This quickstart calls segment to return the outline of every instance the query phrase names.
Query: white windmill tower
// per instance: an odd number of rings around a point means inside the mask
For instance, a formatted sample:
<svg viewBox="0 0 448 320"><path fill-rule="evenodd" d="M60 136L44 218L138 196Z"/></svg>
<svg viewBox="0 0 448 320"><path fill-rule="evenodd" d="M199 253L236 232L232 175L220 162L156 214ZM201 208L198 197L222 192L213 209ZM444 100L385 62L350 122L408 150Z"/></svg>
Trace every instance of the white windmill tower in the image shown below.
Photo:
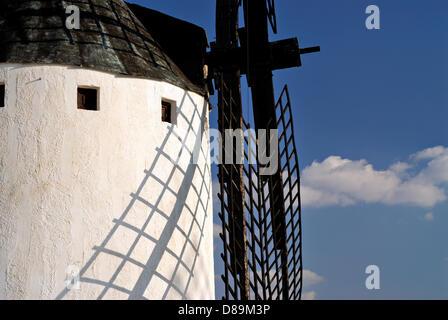
<svg viewBox="0 0 448 320"><path fill-rule="evenodd" d="M185 41L186 33L203 35L203 31L190 25L136 6L128 6L123 0L60 1L30 1L2 0L0 4L0 98L0 299L214 299L214 283L212 201L208 130L208 96L203 84L203 65L200 49L207 44L203 38L191 39L191 47L199 53L194 55L188 48L178 48L176 61L167 56L176 53L175 42ZM163 23L181 26L178 30L165 32L173 38L167 39L169 52L165 52L154 38L148 20L162 23L154 31L163 36ZM79 7L81 14L80 30L65 28L66 7L73 4Z"/></svg>

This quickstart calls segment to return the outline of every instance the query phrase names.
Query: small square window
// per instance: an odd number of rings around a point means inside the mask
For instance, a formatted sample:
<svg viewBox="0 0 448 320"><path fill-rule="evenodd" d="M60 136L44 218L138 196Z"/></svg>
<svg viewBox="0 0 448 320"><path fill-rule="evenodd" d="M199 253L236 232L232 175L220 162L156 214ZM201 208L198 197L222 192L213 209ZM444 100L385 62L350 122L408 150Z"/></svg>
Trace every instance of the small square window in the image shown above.
<svg viewBox="0 0 448 320"><path fill-rule="evenodd" d="M88 88L78 87L78 91L77 100L78 109L96 111L100 110L99 109L99 99L98 95L99 89L97 88Z"/></svg>
<svg viewBox="0 0 448 320"><path fill-rule="evenodd" d="M1 108L5 107L5 84L0 83L0 108Z"/></svg>
<svg viewBox="0 0 448 320"><path fill-rule="evenodd" d="M172 104L172 103L166 101L162 101L162 113L161 111L162 117L162 121L168 123L173 123Z"/></svg>

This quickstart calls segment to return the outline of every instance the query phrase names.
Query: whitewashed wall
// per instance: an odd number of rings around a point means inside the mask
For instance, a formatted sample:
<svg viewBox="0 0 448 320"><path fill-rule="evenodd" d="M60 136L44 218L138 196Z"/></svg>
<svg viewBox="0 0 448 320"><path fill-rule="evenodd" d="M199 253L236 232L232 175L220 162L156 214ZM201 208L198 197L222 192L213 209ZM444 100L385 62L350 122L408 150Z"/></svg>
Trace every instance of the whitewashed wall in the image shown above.
<svg viewBox="0 0 448 320"><path fill-rule="evenodd" d="M214 299L214 279L212 201L208 129L208 105L201 96L162 82L124 77L96 71L59 66L13 65L0 64L0 82L6 82L6 107L0 109L0 299ZM100 87L100 111L77 110L77 85ZM177 103L177 126L161 122L161 97ZM80 268L79 288L65 289L69 273ZM198 165L191 165L191 151L196 143L201 147ZM168 158L177 159L181 151L179 163L176 167ZM180 140L187 140L184 149ZM203 132L204 139L196 138Z"/></svg>

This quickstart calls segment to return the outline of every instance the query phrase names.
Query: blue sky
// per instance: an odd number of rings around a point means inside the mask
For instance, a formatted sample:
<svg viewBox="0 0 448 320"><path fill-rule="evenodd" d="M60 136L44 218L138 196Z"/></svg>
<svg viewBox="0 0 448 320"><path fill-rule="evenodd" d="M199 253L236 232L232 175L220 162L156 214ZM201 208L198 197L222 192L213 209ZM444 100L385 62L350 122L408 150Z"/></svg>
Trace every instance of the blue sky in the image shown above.
<svg viewBox="0 0 448 320"><path fill-rule="evenodd" d="M320 45L323 52L303 57L303 68L274 72L277 95L285 82L289 85L294 113L295 127L304 187L303 196L304 266L306 270L305 297L313 299L448 299L448 200L448 71L448 2L443 0L374 1L352 0L327 1L319 0L276 0L279 31L271 40L298 37L302 47ZM197 24L206 29L210 41L214 40L215 0L154 0L150 1L132 1ZM376 264L381 270L381 290L370 291L365 288L365 267ZM381 13L381 30L367 30L365 8L372 4L378 5ZM222 285L217 281L217 297L222 296ZM212 115L212 126L216 127L216 109Z"/></svg>

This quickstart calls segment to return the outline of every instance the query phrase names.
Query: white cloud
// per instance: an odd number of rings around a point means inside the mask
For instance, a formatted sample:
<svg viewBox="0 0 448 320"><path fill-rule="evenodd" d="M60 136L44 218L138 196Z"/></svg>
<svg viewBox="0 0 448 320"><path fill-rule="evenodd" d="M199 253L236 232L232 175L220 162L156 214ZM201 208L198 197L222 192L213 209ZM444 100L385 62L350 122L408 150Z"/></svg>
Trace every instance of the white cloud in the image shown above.
<svg viewBox="0 0 448 320"><path fill-rule="evenodd" d="M304 288L308 288L312 286L316 285L324 281L324 278L316 273L310 270L303 270L303 282ZM317 295L316 291L307 291L302 294L302 300L316 300Z"/></svg>
<svg viewBox="0 0 448 320"><path fill-rule="evenodd" d="M213 228L213 232L214 238L220 239L220 234L222 231L222 227L219 225L215 223L214 222Z"/></svg>
<svg viewBox="0 0 448 320"><path fill-rule="evenodd" d="M336 156L332 156L321 162L316 162L303 170L302 179L302 200L304 206L321 207L337 205L342 206L354 205L360 203L379 203L389 205L411 205L429 208L447 199L445 187L448 182L448 149L441 147L426 149L409 157L415 162L409 163L400 162L392 164L387 170L377 170L366 160L353 161ZM409 173L410 169L416 169L418 161L427 160L428 162L421 170L414 174Z"/></svg>
<svg viewBox="0 0 448 320"><path fill-rule="evenodd" d="M435 220L434 214L430 212L431 213L427 213L424 217L425 220L429 222L431 222Z"/></svg>
<svg viewBox="0 0 448 320"><path fill-rule="evenodd" d="M305 287L307 287L315 285L324 281L324 278L321 276L309 270L303 270L303 282Z"/></svg>
<svg viewBox="0 0 448 320"><path fill-rule="evenodd" d="M220 248L221 244L221 241L220 234L222 231L222 227L219 225L215 223L213 224L213 228L214 246L214 251L216 251L216 249Z"/></svg>
<svg viewBox="0 0 448 320"><path fill-rule="evenodd" d="M418 161L423 160L433 159L438 157L444 153L446 152L446 148L445 148L442 146L436 146L438 147L430 148L426 149L411 156L411 158Z"/></svg>
<svg viewBox="0 0 448 320"><path fill-rule="evenodd" d="M405 174L407 170L411 169L412 167L410 164L402 162L398 162L390 166L390 170L398 175L400 175Z"/></svg>
<svg viewBox="0 0 448 320"><path fill-rule="evenodd" d="M445 148L443 152L431 158L426 159L431 160L424 169L420 172L416 178L416 180L422 183L444 184L448 183L448 148ZM434 155L437 153L433 153Z"/></svg>
<svg viewBox="0 0 448 320"><path fill-rule="evenodd" d="M311 292L307 292L303 293L302 298L302 300L316 300L317 294L315 291L309 291Z"/></svg>

